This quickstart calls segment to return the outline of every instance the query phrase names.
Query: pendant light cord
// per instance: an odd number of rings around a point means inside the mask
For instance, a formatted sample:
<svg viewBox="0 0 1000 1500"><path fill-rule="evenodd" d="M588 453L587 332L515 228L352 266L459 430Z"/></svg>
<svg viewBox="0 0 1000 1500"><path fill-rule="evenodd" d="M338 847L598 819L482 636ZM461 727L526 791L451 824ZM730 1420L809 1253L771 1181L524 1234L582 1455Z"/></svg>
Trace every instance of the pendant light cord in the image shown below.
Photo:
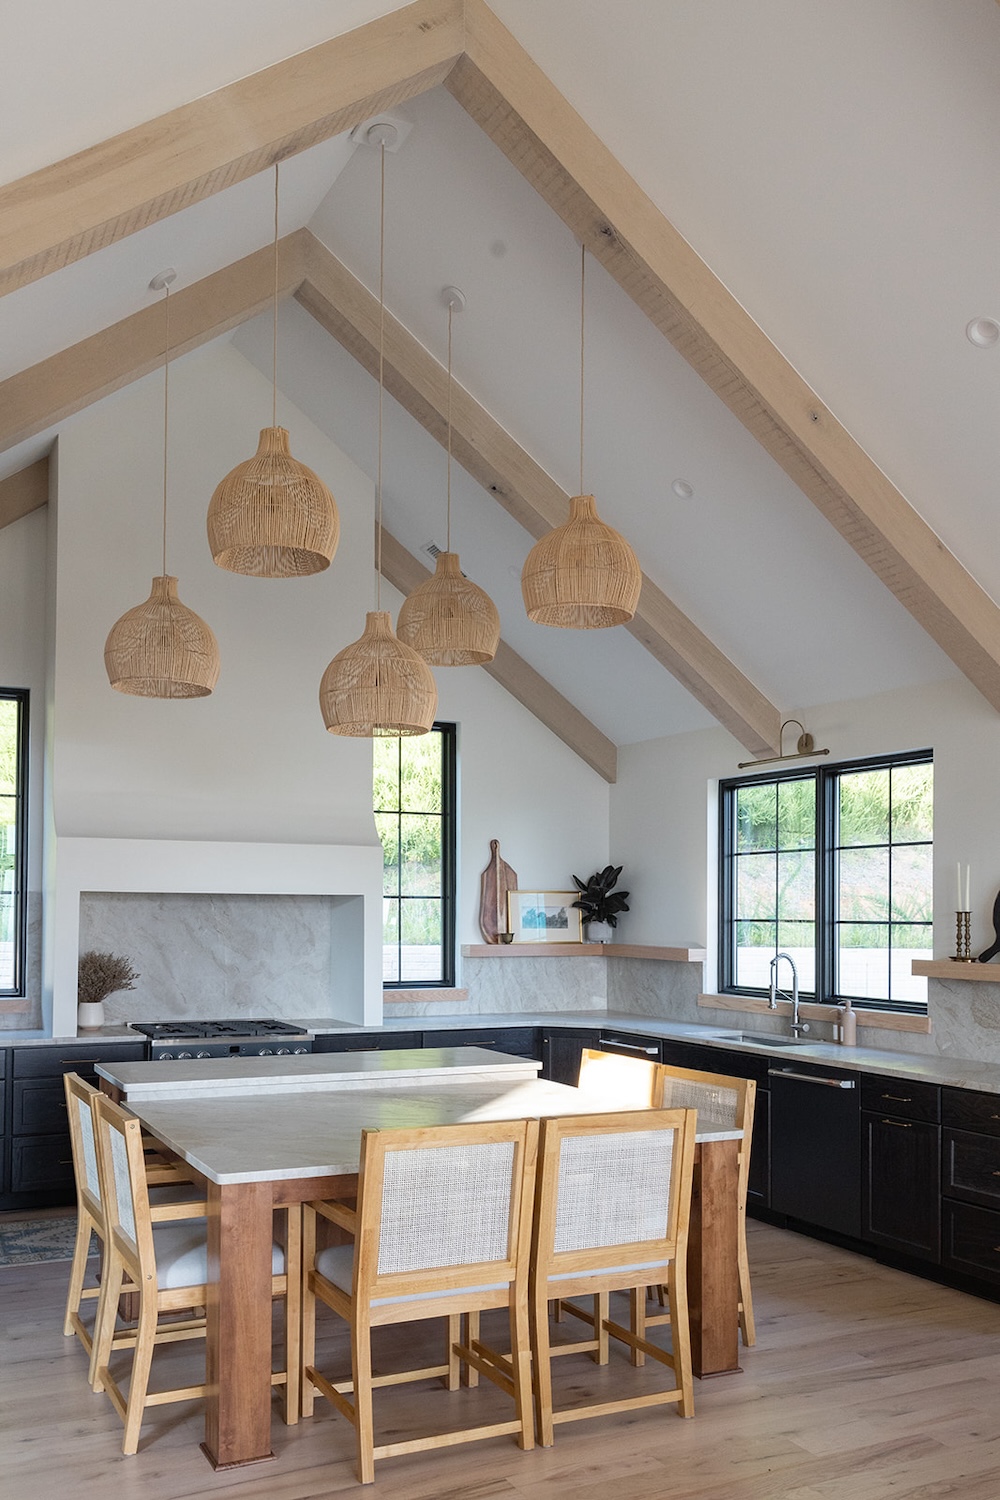
<svg viewBox="0 0 1000 1500"><path fill-rule="evenodd" d="M382 559L382 460L383 426L384 360L384 321L385 313L384 290L385 210L385 163L386 147L384 139L381 143L379 283L379 382L377 458L376 507L377 512L376 537L376 610L380 610L380 594Z"/></svg>
<svg viewBox="0 0 1000 1500"><path fill-rule="evenodd" d="M581 242L580 327L580 437L579 494L584 494L584 386L585 322L585 274L586 252L585 245Z"/></svg>
<svg viewBox="0 0 1000 1500"><path fill-rule="evenodd" d="M168 423L169 401L169 362L170 340L169 303L169 284L164 287L164 399L163 422L163 507L162 530L162 576L167 576L167 497L168 475Z"/></svg>
<svg viewBox="0 0 1000 1500"><path fill-rule="evenodd" d="M278 286L278 247L279 225L279 163L275 160L274 169L274 235L273 258L272 377L272 427L276 427L277 361Z"/></svg>
<svg viewBox="0 0 1000 1500"><path fill-rule="evenodd" d="M454 305L452 300L448 302L448 337L447 360L448 367L447 376L447 470L446 493L447 505L446 550L451 553L451 476L452 454L452 330Z"/></svg>

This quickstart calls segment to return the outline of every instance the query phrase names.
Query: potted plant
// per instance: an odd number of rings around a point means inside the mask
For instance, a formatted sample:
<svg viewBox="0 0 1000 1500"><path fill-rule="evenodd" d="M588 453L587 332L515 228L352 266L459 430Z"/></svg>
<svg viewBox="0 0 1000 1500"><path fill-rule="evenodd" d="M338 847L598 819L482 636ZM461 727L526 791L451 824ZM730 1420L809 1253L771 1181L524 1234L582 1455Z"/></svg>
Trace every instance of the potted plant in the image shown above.
<svg viewBox="0 0 1000 1500"><path fill-rule="evenodd" d="M103 953L91 950L80 956L78 968L78 1023L81 1029L88 1030L100 1028L105 1022L104 1001L110 994L135 988L134 981L139 977L125 957L111 953Z"/></svg>
<svg viewBox="0 0 1000 1500"><path fill-rule="evenodd" d="M614 891L615 886L623 868L609 865L584 882L574 875L573 879L581 895L572 905L582 911L582 918L588 929L588 939L595 941L607 941L605 932L594 933L594 925L603 924L611 928L616 928L619 913L630 910L627 901L630 891Z"/></svg>

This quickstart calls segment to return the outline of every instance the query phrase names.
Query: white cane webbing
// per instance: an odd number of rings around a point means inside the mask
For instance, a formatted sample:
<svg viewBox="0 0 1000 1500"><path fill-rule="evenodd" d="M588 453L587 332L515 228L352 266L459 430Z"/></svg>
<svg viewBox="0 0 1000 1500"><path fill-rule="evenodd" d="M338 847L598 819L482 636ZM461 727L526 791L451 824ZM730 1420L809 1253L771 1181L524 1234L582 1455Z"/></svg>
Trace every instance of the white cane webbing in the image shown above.
<svg viewBox="0 0 1000 1500"><path fill-rule="evenodd" d="M668 1130L565 1137L561 1142L554 1250L560 1252L627 1244L665 1237L668 1223L673 1132Z"/></svg>
<svg viewBox="0 0 1000 1500"><path fill-rule="evenodd" d="M699 1125L712 1123L728 1129L735 1129L739 1095L735 1089L666 1076L664 1082L663 1109L694 1108L698 1111Z"/></svg>
<svg viewBox="0 0 1000 1500"><path fill-rule="evenodd" d="M75 1094L70 1094L77 1112L83 1148L86 1182L88 1189L96 1200L101 1202L93 1118L92 1111L89 1102L81 1099Z"/></svg>
<svg viewBox="0 0 1000 1500"><path fill-rule="evenodd" d="M110 1131L110 1138L114 1176L115 1194L119 1226L123 1233L135 1243L136 1231L130 1174L125 1140L121 1133L112 1127Z"/></svg>
<svg viewBox="0 0 1000 1500"><path fill-rule="evenodd" d="M378 1273L385 1274L455 1265L474 1264L507 1258L514 1149L513 1141L484 1144L387 1151L385 1158Z"/></svg>

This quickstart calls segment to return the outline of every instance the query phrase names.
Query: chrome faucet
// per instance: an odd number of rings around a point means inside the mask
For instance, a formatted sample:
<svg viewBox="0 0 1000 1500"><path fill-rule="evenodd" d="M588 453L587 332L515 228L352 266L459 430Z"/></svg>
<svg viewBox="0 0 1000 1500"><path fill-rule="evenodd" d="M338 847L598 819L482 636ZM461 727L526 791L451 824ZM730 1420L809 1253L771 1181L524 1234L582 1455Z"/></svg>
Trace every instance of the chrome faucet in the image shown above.
<svg viewBox="0 0 1000 1500"><path fill-rule="evenodd" d="M808 1023L799 1022L799 991L797 970L794 961L787 952L779 952L770 960L770 984L768 1005L771 1010L777 1009L778 997L791 1000L792 1008L792 1019L790 1029L793 1036L797 1037L802 1033L808 1032L810 1028ZM791 969L792 977L792 993L790 997L777 988L777 976L778 966L781 959L787 960Z"/></svg>

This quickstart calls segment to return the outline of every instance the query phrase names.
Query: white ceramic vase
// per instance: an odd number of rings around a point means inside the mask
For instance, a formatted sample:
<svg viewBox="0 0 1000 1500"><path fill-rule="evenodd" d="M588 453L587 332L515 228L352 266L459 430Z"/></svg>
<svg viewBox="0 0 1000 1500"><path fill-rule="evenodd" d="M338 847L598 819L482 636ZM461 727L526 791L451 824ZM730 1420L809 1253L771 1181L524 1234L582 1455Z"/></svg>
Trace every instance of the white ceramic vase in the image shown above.
<svg viewBox="0 0 1000 1500"><path fill-rule="evenodd" d="M586 924L586 941L597 943L608 943L611 938L611 930L606 922L593 921Z"/></svg>
<svg viewBox="0 0 1000 1500"><path fill-rule="evenodd" d="M78 1002L78 1027L83 1030L91 1030L101 1028L105 1023L105 1013L103 1000L95 1002Z"/></svg>

